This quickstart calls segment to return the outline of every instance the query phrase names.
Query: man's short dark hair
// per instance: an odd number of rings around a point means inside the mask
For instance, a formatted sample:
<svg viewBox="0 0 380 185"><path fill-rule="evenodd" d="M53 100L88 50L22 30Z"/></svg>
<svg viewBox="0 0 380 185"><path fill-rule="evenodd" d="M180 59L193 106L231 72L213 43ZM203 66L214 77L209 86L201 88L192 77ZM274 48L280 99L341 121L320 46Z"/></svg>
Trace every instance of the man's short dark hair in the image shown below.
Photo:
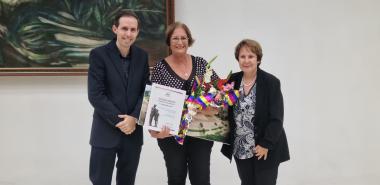
<svg viewBox="0 0 380 185"><path fill-rule="evenodd" d="M134 12L127 10L120 10L117 14L114 19L113 24L114 25L117 27L118 27L120 22L119 21L121 17L132 17L136 19L138 23L137 29L138 28L139 30L140 25L140 21L138 17Z"/></svg>

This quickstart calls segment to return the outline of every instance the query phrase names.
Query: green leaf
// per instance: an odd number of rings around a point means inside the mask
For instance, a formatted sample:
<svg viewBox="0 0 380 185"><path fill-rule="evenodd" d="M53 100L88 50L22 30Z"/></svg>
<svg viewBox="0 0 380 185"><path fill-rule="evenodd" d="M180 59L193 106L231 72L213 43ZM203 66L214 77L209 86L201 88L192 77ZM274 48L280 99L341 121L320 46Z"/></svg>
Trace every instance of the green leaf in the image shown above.
<svg viewBox="0 0 380 185"><path fill-rule="evenodd" d="M215 61L218 56L216 56L212 58L207 64L206 68L210 68L212 63Z"/></svg>

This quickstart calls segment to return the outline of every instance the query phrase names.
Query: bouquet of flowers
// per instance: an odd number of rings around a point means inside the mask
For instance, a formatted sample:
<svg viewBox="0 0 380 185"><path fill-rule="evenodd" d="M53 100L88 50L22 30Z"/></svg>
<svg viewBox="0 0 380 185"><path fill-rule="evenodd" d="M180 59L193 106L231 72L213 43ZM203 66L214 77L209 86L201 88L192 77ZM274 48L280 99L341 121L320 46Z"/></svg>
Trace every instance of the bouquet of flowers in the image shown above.
<svg viewBox="0 0 380 185"><path fill-rule="evenodd" d="M213 59L209 61L206 67L206 73L204 74L204 78L195 77L195 80L192 86L191 94L185 102L182 117L178 135L175 136L178 143L183 145L183 142L193 118L197 113L201 111L205 111L210 108L226 108L235 104L239 96L239 91L234 89L234 82L227 83L231 74L231 71L226 79L220 79L211 81L211 77L213 73L211 66L212 62L218 57L214 57Z"/></svg>

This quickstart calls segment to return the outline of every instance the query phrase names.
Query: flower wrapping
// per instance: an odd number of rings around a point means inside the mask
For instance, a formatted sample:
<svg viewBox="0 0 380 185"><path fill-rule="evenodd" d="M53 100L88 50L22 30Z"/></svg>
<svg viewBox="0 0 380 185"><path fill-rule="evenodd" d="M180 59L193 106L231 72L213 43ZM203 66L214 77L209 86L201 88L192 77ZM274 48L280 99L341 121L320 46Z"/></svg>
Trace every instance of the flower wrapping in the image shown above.
<svg viewBox="0 0 380 185"><path fill-rule="evenodd" d="M211 63L217 58L215 57L209 61L206 67L206 73L204 74L204 78L195 77L194 83L193 83L190 95L185 102L184 107L182 114L182 119L180 124L178 133L175 137L178 143L182 145L186 136L190 124L191 124L193 117L199 112L203 111L207 111L208 107L215 108L226 108L233 105L237 102L239 95L239 91L233 89L235 82L227 83L229 79L231 72L226 79L220 79L212 81L211 82L211 78L213 71L211 67Z"/></svg>

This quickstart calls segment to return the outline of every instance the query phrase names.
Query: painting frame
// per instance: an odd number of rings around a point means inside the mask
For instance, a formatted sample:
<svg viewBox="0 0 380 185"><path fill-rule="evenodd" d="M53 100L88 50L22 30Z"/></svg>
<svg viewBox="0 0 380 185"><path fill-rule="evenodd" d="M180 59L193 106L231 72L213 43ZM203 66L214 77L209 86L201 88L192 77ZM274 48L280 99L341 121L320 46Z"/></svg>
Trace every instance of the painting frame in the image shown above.
<svg viewBox="0 0 380 185"><path fill-rule="evenodd" d="M86 67L8 67L4 66L6 67L0 67L0 76L86 76L88 71L88 66ZM167 3L166 4L166 14L164 15L166 20L166 27L170 24L174 22L175 18L174 10L175 12L174 0L162 0ZM167 50L167 55L169 53L169 49L165 49ZM150 61L150 65L152 65L152 61ZM1 11L1 6L0 9ZM149 51L148 52L150 55Z"/></svg>

